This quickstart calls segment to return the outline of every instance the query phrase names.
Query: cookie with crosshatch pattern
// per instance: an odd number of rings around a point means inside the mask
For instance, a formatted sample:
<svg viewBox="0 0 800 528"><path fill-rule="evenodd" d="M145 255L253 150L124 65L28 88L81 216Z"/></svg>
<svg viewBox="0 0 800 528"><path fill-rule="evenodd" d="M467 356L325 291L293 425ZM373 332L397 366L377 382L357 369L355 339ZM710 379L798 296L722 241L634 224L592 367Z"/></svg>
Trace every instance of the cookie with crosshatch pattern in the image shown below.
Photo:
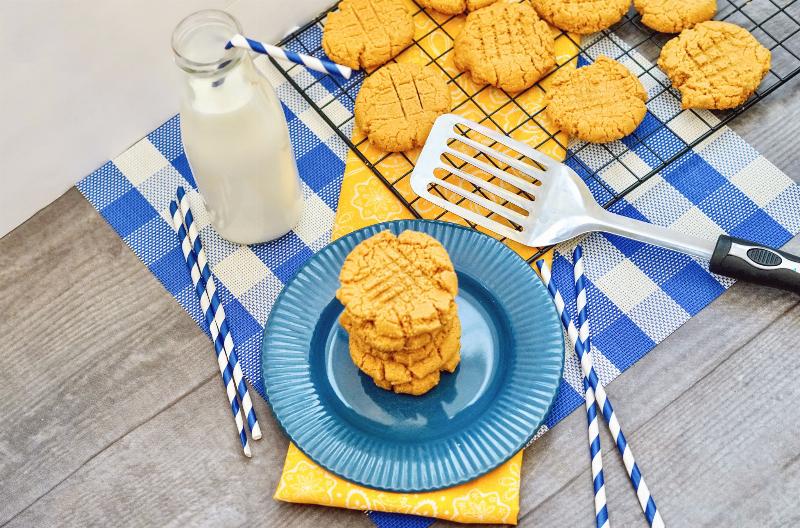
<svg viewBox="0 0 800 528"><path fill-rule="evenodd" d="M716 13L717 5L716 0L634 0L634 6L641 16L642 23L654 30L666 33L678 33L683 30L692 27L698 23L712 19Z"/></svg>
<svg viewBox="0 0 800 528"><path fill-rule="evenodd" d="M465 12L472 11L485 7L497 1L498 0L417 0L421 6L449 15L457 15Z"/></svg>
<svg viewBox="0 0 800 528"><path fill-rule="evenodd" d="M697 108L722 110L734 108L744 103L755 91L770 68L771 52L766 48L747 30L734 24L718 21L705 21L681 32L679 36L666 43L662 49L658 64L671 80L673 86L681 92L683 108Z"/></svg>
<svg viewBox="0 0 800 528"><path fill-rule="evenodd" d="M551 89L548 93L549 101L546 111L549 118L563 131L582 140L594 143L603 143L623 138L633 132L645 117L647 111L646 102L648 95L640 80L620 63L602 55L594 63L575 70L560 70L551 78Z"/></svg>
<svg viewBox="0 0 800 528"><path fill-rule="evenodd" d="M414 22L412 16L399 0L344 0L338 5L338 10L328 14L323 32L322 45L327 56L334 61L354 69L365 68L369 69L385 64L413 42L414 30Z"/></svg>
<svg viewBox="0 0 800 528"><path fill-rule="evenodd" d="M423 145L437 117L451 109L451 94L444 75L432 67L423 67L408 63L394 63L385 66L373 73L364 81L355 101L355 121L360 130L364 132L372 144L381 149L391 152L400 152L409 150Z"/></svg>
<svg viewBox="0 0 800 528"><path fill-rule="evenodd" d="M407 339L443 331L457 314L455 300L458 289L458 281L450 258L443 246L434 238L423 233L406 231L397 236L388 231L383 231L358 244L345 259L339 276L340 286L335 295L345 308L342 322L347 330L362 335L366 326L374 331L368 336L371 346L385 350L397 350L392 347L395 338ZM382 335L393 342L383 346L379 339Z"/></svg>
<svg viewBox="0 0 800 528"><path fill-rule="evenodd" d="M590 34L607 28L619 21L627 12L630 7L630 0L531 0L533 7L542 18L559 28L566 31L579 34Z"/></svg>
<svg viewBox="0 0 800 528"><path fill-rule="evenodd" d="M339 276L340 286L335 295L345 307L339 321L348 332L350 356L358 368L373 379L378 386L395 392L419 395L428 391L438 383L440 370L454 371L460 360L459 350L461 329L455 298L458 288L456 274L446 250L436 239L424 233L405 231L396 236L389 231L383 231L358 244L346 257ZM417 341L425 336L427 340Z"/></svg>
<svg viewBox="0 0 800 528"><path fill-rule="evenodd" d="M468 14L463 28L454 41L454 63L459 70L468 71L476 82L493 85L509 92L518 92L530 87L555 67L554 37L550 28L527 3L496 3Z"/></svg>

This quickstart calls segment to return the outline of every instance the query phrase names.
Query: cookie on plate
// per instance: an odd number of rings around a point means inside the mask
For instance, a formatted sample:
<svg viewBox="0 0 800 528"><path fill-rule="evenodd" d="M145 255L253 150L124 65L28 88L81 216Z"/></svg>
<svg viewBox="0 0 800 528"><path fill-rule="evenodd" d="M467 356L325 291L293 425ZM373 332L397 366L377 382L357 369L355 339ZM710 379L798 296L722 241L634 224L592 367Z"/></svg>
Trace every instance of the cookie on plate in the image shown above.
<svg viewBox="0 0 800 528"><path fill-rule="evenodd" d="M645 117L647 93L639 79L620 63L602 55L593 64L573 70L561 70L553 76L548 105L546 109L547 114L557 127L571 135L588 142L603 143L623 138L633 132Z"/></svg>
<svg viewBox="0 0 800 528"><path fill-rule="evenodd" d="M338 10L330 13L327 17L323 33L322 45L327 56L335 62L355 69L364 68L372 68L385 64L413 42L414 24L412 16L399 0L343 0L339 5Z"/></svg>
<svg viewBox="0 0 800 528"><path fill-rule="evenodd" d="M457 308L454 302L446 313L437 319L431 319L425 322L425 325L418 321L415 329L423 331L410 335L406 335L401 327L387 327L386 325L376 324L376 321L355 316L348 311L343 312L340 318L340 324L350 333L357 333L361 338L370 343L372 349L388 354L403 351L418 350L429 345L438 346L444 335L457 317ZM429 327L429 331L423 330Z"/></svg>
<svg viewBox="0 0 800 528"><path fill-rule="evenodd" d="M669 76L673 86L681 92L683 108L730 109L741 105L753 94L770 68L771 52L763 46L745 29L734 24L717 21L706 21L684 31L677 37L667 42L662 49L658 63L659 67Z"/></svg>
<svg viewBox="0 0 800 528"><path fill-rule="evenodd" d="M510 92L518 92L531 86L555 67L553 34L550 28L527 3L497 3L472 12L468 15L463 29L455 39L454 48L454 59L456 67L463 71L468 71L477 83L489 84Z"/></svg>
<svg viewBox="0 0 800 528"><path fill-rule="evenodd" d="M438 384L441 371L454 372L460 360L460 343L461 327L455 302L457 278L447 252L437 240L423 233L406 231L397 236L388 231L383 231L359 243L345 259L340 274L340 287L336 295L345 307L339 321L348 332L350 357L360 370L372 378L379 387L396 392L416 395L423 394ZM415 341L424 336L426 340L419 344Z"/></svg>
<svg viewBox="0 0 800 528"><path fill-rule="evenodd" d="M358 368L373 379L376 384L382 388L396 392L417 395L423 394L438 384L440 371L454 372L460 360L460 322L456 322L447 333L446 338L437 346L420 349L425 355L408 364L402 363L397 355L389 355L373 349L356 334L351 334L349 340L351 358Z"/></svg>
<svg viewBox="0 0 800 528"><path fill-rule="evenodd" d="M498 0L418 0L418 3L422 6L447 15L457 15L469 11L473 11L490 5Z"/></svg>
<svg viewBox="0 0 800 528"><path fill-rule="evenodd" d="M532 5L541 17L558 28L570 32L580 34L590 34L607 28L619 21L628 12L630 5L630 0L531 0Z"/></svg>
<svg viewBox="0 0 800 528"><path fill-rule="evenodd" d="M642 23L654 30L665 33L678 33L685 29L690 28L698 23L710 20L715 16L717 7L716 0L634 0L634 6L640 15Z"/></svg>
<svg viewBox="0 0 800 528"><path fill-rule="evenodd" d="M385 151L394 152L406 151L423 145L436 118L450 109L451 105L450 91L444 76L434 68L404 63L394 63L386 66L370 75L364 82L356 98L354 114L357 126L367 135L371 144Z"/></svg>
<svg viewBox="0 0 800 528"><path fill-rule="evenodd" d="M418 336L440 330L448 324L448 318L453 316L458 283L452 263L446 251L437 240L423 233L406 231L397 236L388 231L383 231L358 244L345 259L339 276L340 286L336 295L345 308L345 313L356 326L371 322L377 335L408 337Z"/></svg>

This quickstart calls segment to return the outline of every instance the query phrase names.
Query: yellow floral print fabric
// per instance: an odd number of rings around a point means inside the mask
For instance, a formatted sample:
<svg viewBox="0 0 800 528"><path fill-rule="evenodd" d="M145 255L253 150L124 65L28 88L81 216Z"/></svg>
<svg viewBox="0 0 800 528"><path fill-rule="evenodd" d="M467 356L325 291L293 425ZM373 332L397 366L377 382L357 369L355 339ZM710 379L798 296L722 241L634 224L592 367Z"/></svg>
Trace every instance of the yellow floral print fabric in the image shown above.
<svg viewBox="0 0 800 528"><path fill-rule="evenodd" d="M489 473L471 482L443 490L423 493L393 493L366 488L337 477L328 472L309 459L294 445L290 443L283 472L274 498L282 501L338 507L363 511L367 510L419 515L444 519L465 523L516 524L519 507L520 469L522 461L522 452L517 453L512 459Z"/></svg>
<svg viewBox="0 0 800 528"><path fill-rule="evenodd" d="M281 478L274 498L283 501L355 509L423 515L464 523L516 524L519 506L521 451L504 464L476 480L448 489L425 493L393 493L364 488L331 474L306 457L296 446L290 444ZM450 17L423 11L410 0L406 0L416 24L415 44L399 56L396 60L428 64L432 57L455 81L450 82L454 112L494 128L500 128L516 139L531 145L557 159L564 159L567 137L553 129L541 111L545 104L544 92L547 88L547 79L515 97L513 101L502 91L474 84L466 74L459 75L452 63L452 36L457 35L465 17ZM348 155L333 234L334 239L360 228L384 221L414 217L353 151ZM416 197L410 188L409 175L419 151L388 155L369 145L361 132L355 129L352 140L361 152L409 202ZM578 50L575 38L554 31L557 62L573 68ZM424 216L432 219L443 211L419 199L413 205ZM535 250L515 243L508 244L525 259L534 254ZM460 218L445 213L441 220L463 223Z"/></svg>

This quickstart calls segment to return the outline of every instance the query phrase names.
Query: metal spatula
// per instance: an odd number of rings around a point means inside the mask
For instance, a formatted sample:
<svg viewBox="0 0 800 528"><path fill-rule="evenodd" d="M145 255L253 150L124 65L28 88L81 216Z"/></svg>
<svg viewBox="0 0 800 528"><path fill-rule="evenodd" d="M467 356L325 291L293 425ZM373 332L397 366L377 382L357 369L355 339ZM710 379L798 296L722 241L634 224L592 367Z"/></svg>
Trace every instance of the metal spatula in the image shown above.
<svg viewBox="0 0 800 528"><path fill-rule="evenodd" d="M569 167L514 139L454 114L446 114L436 120L411 176L411 188L422 198L473 223L532 248L549 246L592 231L608 232L681 252L710 261L710 267L713 272L734 278L800 293L800 258L760 244L723 235L714 240L697 237L611 213L600 207L581 178Z"/></svg>

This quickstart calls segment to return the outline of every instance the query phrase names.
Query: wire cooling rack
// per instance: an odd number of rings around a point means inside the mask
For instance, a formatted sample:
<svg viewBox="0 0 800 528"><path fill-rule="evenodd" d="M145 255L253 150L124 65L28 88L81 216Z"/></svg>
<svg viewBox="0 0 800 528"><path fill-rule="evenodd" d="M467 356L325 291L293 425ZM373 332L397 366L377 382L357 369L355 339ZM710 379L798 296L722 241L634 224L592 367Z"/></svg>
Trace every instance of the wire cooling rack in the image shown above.
<svg viewBox="0 0 800 528"><path fill-rule="evenodd" d="M396 59L439 68L448 79L453 97L453 111L514 137L524 130L535 129L536 133L523 136L532 147L564 159L582 177L603 207L610 207L765 97L800 73L800 0L719 0L716 19L731 22L748 29L772 54L771 69L754 95L743 105L731 111L680 110L680 96L656 65L662 45L675 36L655 32L643 25L633 9L617 24L597 34L581 38L562 32L555 39L568 41L572 54L558 58L558 69L574 62L585 63L601 55L612 55L635 72L648 90L648 117L634 133L621 141L600 145L574 141L568 144L564 135L555 132L543 113L542 96L547 91L547 78L524 92L511 94L493 87L475 85L467 74L457 71L452 64L452 45L465 17L446 16L426 10L409 0L416 28L414 42ZM366 74L358 71L347 81L334 76L309 72L300 66L283 64L272 60L274 64L308 103L338 134L361 160L393 193L410 212L418 218L441 219L474 225L429 204L411 191L409 180L418 151L403 153L385 153L375 150L355 128L353 112L356 95ZM283 39L279 45L318 57L324 56L320 41L326 16L335 6ZM685 128L688 122L690 134L670 134L681 143L667 152L650 146L664 129ZM647 150L650 161L644 169L631 162L630 152ZM544 250L531 250L525 255L531 261L539 257ZM604 175L614 173L613 184ZM481 210L488 217L491 211Z"/></svg>

